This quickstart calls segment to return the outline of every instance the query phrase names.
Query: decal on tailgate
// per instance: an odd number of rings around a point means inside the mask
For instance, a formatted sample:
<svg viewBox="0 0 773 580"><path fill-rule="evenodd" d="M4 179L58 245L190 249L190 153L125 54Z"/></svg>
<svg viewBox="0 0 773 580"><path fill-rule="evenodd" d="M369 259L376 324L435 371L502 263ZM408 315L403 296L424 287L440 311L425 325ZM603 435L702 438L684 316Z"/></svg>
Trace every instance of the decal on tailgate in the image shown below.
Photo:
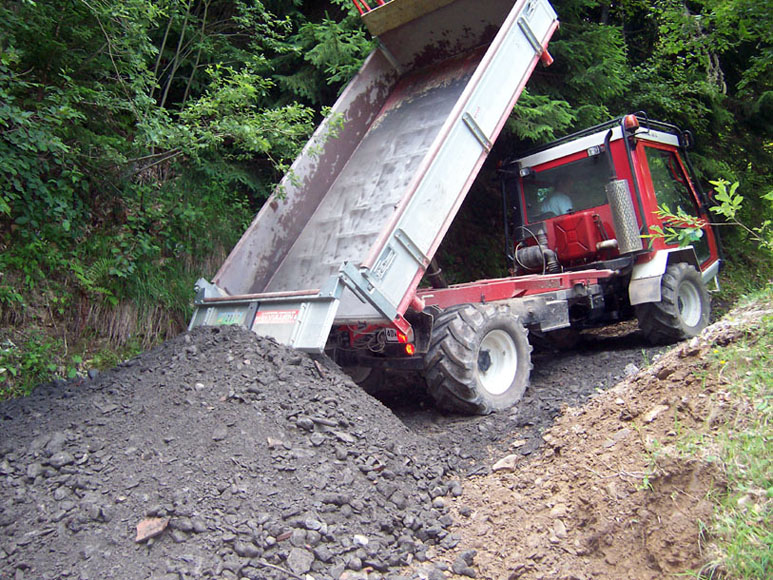
<svg viewBox="0 0 773 580"><path fill-rule="evenodd" d="M299 311L298 309L294 310L261 311L256 312L255 320L255 324L290 324L296 321Z"/></svg>
<svg viewBox="0 0 773 580"><path fill-rule="evenodd" d="M221 312L218 312L215 322L215 325L241 325L245 322L246 312L244 311L225 311Z"/></svg>

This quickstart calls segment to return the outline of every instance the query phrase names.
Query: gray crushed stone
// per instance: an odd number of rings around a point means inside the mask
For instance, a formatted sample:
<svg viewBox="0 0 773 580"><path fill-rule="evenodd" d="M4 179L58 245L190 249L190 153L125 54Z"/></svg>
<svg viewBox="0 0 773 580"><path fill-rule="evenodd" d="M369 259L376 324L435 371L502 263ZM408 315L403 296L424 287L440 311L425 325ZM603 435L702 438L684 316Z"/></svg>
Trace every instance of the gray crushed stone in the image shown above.
<svg viewBox="0 0 773 580"><path fill-rule="evenodd" d="M386 407L363 392L330 361L313 359L240 328L197 328L92 379L40 386L30 397L0 403L0 577L20 579L195 578L272 579L397 578L402 566L425 561L438 550L452 549L459 543L443 497L460 494L459 483L449 479L460 458L410 430ZM159 535L136 543L137 525L149 517L169 522ZM468 562L459 562L460 572L470 574ZM441 572L430 568L422 577Z"/></svg>

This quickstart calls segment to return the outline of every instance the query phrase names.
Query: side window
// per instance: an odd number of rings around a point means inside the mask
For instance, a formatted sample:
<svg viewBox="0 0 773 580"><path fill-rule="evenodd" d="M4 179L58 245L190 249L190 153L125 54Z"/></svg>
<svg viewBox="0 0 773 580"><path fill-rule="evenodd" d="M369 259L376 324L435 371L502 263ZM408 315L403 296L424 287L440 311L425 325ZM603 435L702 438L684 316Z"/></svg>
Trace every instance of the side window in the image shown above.
<svg viewBox="0 0 773 580"><path fill-rule="evenodd" d="M675 153L647 146L646 153L651 177L658 206L666 205L675 214L680 207L685 213L699 217L699 212ZM710 257L710 250L705 235L693 245L699 261L703 262Z"/></svg>
<svg viewBox="0 0 773 580"><path fill-rule="evenodd" d="M675 213L679 207L687 213L695 216L699 215L688 186L674 153L654 148L647 147L647 158L658 206L666 205Z"/></svg>

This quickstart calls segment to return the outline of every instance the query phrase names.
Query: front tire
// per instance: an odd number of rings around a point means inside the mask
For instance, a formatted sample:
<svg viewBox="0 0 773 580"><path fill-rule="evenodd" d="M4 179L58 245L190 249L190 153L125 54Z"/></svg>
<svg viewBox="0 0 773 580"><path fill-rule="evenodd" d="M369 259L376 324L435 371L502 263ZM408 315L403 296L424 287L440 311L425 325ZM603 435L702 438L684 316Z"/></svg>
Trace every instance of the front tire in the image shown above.
<svg viewBox="0 0 773 580"><path fill-rule="evenodd" d="M661 301L656 303L647 303L636 306L636 313L640 328L648 341L654 344L668 344L696 336L708 325L710 311L710 299L700 273L697 269L684 262L668 265L661 282Z"/></svg>
<svg viewBox="0 0 773 580"><path fill-rule="evenodd" d="M477 414L485 414L509 408L520 400L528 384L531 368L531 346L528 341L526 329L506 306L490 304L467 304L446 309L436 318L428 352L425 358L425 376L429 392L439 406L448 410Z"/></svg>

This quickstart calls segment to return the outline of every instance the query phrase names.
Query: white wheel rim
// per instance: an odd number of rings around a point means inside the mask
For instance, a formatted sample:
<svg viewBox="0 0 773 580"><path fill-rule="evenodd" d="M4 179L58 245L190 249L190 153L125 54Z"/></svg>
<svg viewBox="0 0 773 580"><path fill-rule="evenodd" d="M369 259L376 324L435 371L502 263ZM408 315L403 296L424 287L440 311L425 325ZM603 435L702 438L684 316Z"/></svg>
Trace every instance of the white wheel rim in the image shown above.
<svg viewBox="0 0 773 580"><path fill-rule="evenodd" d="M698 325L701 319L702 310L700 295L697 288L692 283L686 282L680 285L677 297L677 306L680 317L685 324L690 327L694 327Z"/></svg>
<svg viewBox="0 0 773 580"><path fill-rule="evenodd" d="M493 395L500 395L506 392L512 384L518 367L517 352L515 343L510 335L502 330L492 330L485 336L481 342L478 359L477 372L480 384L486 391Z"/></svg>

